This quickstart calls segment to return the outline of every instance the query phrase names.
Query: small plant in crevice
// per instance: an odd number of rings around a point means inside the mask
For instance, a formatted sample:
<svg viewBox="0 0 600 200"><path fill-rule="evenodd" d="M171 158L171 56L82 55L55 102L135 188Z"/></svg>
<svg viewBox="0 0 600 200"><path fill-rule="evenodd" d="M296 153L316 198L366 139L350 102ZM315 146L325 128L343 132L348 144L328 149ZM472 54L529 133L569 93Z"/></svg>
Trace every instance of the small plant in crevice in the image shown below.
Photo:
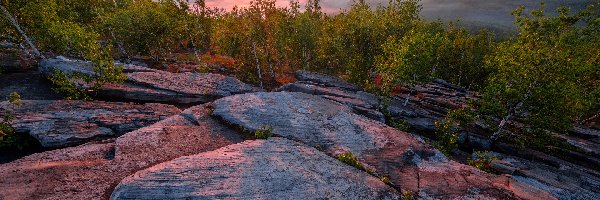
<svg viewBox="0 0 600 200"><path fill-rule="evenodd" d="M434 144L437 148L445 154L448 154L455 149L458 148L458 135L460 130L466 126L473 123L476 119L477 115L468 107L461 108L449 111L445 119L435 122L437 139Z"/></svg>
<svg viewBox="0 0 600 200"><path fill-rule="evenodd" d="M441 120L443 121L435 121L437 139L434 143L434 146L440 150L443 153L447 155L453 150L457 148L458 146L457 142L458 140L458 132L455 127L453 127L452 123L446 120Z"/></svg>
<svg viewBox="0 0 600 200"><path fill-rule="evenodd" d="M476 159L469 160L468 163L470 165L483 171L490 173L496 173L496 172L491 166L491 162L498 159L487 151L475 151L475 155Z"/></svg>
<svg viewBox="0 0 600 200"><path fill-rule="evenodd" d="M264 126L262 127L256 131L254 135L256 139L268 139L268 138L273 136L273 128L270 126Z"/></svg>
<svg viewBox="0 0 600 200"><path fill-rule="evenodd" d="M21 106L22 104L22 102L20 94L16 92L11 92L9 95L8 101L12 104L17 106Z"/></svg>
<svg viewBox="0 0 600 200"><path fill-rule="evenodd" d="M58 87L52 89L56 92L64 93L66 95L66 99L71 100L90 100L91 98L87 92L81 89L71 80L74 79L74 80L79 79L83 79L87 82L89 82L89 77L79 74L75 74L69 75L55 68L53 72L49 77L49 80Z"/></svg>
<svg viewBox="0 0 600 200"><path fill-rule="evenodd" d="M391 179L389 177L383 176L379 178L381 179L380 180L384 183L388 185L392 184L391 183Z"/></svg>
<svg viewBox="0 0 600 200"><path fill-rule="evenodd" d="M411 127L405 120L389 118L390 119L388 123L390 124L388 125L398 130L406 132L410 131Z"/></svg>
<svg viewBox="0 0 600 200"><path fill-rule="evenodd" d="M12 112L6 110L2 113L0 113L0 149L16 149L21 150L25 148L30 145L31 141L28 135L22 134L17 133L11 124L16 118ZM21 106L22 104L19 93L14 92L9 95L9 101L12 106Z"/></svg>
<svg viewBox="0 0 600 200"><path fill-rule="evenodd" d="M414 200L415 198L413 192L409 191L404 191L403 193L402 191L402 196L404 200Z"/></svg>
<svg viewBox="0 0 600 200"><path fill-rule="evenodd" d="M357 157L356 157L350 152L345 152L347 153L339 154L337 158L339 161L354 167L358 169L363 171L370 172L370 170L368 170L359 162Z"/></svg>
<svg viewBox="0 0 600 200"><path fill-rule="evenodd" d="M401 131L407 132L411 130L411 125L406 121L402 119L398 119L394 118L390 112L388 111L389 103L390 102L389 97L382 96L383 108L382 108L384 116L386 120L387 125Z"/></svg>

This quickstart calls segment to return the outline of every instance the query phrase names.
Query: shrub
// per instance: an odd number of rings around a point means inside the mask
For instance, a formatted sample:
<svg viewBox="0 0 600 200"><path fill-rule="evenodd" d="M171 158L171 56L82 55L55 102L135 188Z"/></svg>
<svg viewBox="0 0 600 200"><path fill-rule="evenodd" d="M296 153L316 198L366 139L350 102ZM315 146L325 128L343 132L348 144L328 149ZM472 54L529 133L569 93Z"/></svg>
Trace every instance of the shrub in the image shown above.
<svg viewBox="0 0 600 200"><path fill-rule="evenodd" d="M255 132L255 138L258 139L268 139L268 138L273 136L273 131L272 127L268 126L263 126Z"/></svg>
<svg viewBox="0 0 600 200"><path fill-rule="evenodd" d="M570 15L568 9L564 7L558 9L559 16L553 17L544 16L544 8L533 10L530 16L523 15L524 7L520 7L513 13L516 17L519 33L518 37L513 40L501 43L493 54L489 55L486 59L486 67L494 69L484 90L483 99L479 103L481 112L497 119L494 132L491 138L493 143L506 135L507 132L516 133L539 132L543 129L560 132L564 132L571 128L574 122L589 110L597 110L600 87L597 76L600 72L599 48L600 44L600 22L597 8L600 3L596 3L580 13ZM526 124L524 128L518 131L506 131L507 126L514 120Z"/></svg>
<svg viewBox="0 0 600 200"><path fill-rule="evenodd" d="M20 94L16 92L11 92L9 95L8 101L12 104L17 106L21 106L22 104L22 102Z"/></svg>
<svg viewBox="0 0 600 200"><path fill-rule="evenodd" d="M491 166L491 162L494 160L497 160L497 158L493 156L486 151L476 151L475 154L476 159L470 160L469 159L468 164L481 170L487 172L491 173L495 173Z"/></svg>

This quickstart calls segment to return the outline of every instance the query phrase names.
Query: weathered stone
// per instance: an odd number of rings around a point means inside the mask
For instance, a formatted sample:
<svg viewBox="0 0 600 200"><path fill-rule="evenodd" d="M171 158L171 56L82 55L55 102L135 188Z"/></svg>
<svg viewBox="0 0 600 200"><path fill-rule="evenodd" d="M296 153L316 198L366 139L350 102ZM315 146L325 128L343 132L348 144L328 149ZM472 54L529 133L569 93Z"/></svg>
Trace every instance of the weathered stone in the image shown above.
<svg viewBox="0 0 600 200"><path fill-rule="evenodd" d="M313 72L305 71L297 71L295 74L296 78L300 81L307 81L322 85L322 86L331 87L335 87L352 91L357 91L361 90L361 88L355 85L339 79L326 75Z"/></svg>
<svg viewBox="0 0 600 200"><path fill-rule="evenodd" d="M398 193L375 177L338 161L313 148L307 147L299 143L281 138L271 138L267 140L255 140L232 145L213 151L180 158L151 167L126 178L116 187L110 199L260 199L400 199Z"/></svg>
<svg viewBox="0 0 600 200"><path fill-rule="evenodd" d="M145 104L141 105L129 103L116 103L96 101L70 101L64 100L48 101L42 100L38 101L28 100L23 100L21 106L16 106L6 102L0 103L0 110L9 110L16 118L11 124L16 131L22 133L27 133L39 141L43 147L52 148L71 146L84 143L92 140L118 136L131 131L150 125L182 111L173 106L160 104Z"/></svg>
<svg viewBox="0 0 600 200"><path fill-rule="evenodd" d="M558 160L557 163L553 163L554 166L543 163L524 159L517 157L500 154L499 159L492 162L492 168L508 174L512 174L514 178L520 182L528 184L552 194L559 199L600 199L600 173L594 170L590 170L567 162Z"/></svg>
<svg viewBox="0 0 600 200"><path fill-rule="evenodd" d="M128 78L124 83L118 84L108 84L99 90L98 94L105 97L138 101L164 102L177 103L204 103L212 101L219 98L232 95L257 91L257 89L234 78L222 75L214 74L182 73L173 73L132 65L123 65L123 71ZM91 63L77 60L71 60L64 58L57 58L55 59L46 59L40 62L39 67L40 72L47 76L57 69L68 74L79 73L91 76L95 76ZM90 88L92 84L87 84L82 81L76 81L79 87L84 88Z"/></svg>
<svg viewBox="0 0 600 200"><path fill-rule="evenodd" d="M354 109L356 113L361 114L378 121L385 122L385 118L383 114L377 110L380 105L380 101L375 95L360 91L354 91L342 89L343 88L321 86L311 82L301 81L285 85L275 90L277 91L298 92L315 95L350 106Z"/></svg>
<svg viewBox="0 0 600 200"><path fill-rule="evenodd" d="M214 150L232 144L242 142L243 138L235 131L224 126L207 115L209 111L202 106L197 106L184 111L185 114L176 115L152 125L126 134L116 139L94 143L35 154L10 163L0 165L0 198L5 200L24 199L108 199L116 185L124 178L138 171L182 156L186 156Z"/></svg>
<svg viewBox="0 0 600 200"><path fill-rule="evenodd" d="M482 172L472 167L449 160L437 150L427 144L421 139L411 134L405 133L389 127L384 124L353 113L351 108L338 103L315 96L302 93L294 93L280 92L278 93L257 93L232 96L220 99L214 102L214 115L231 124L242 127L251 131L255 131L265 126L271 126L275 135L302 142L308 145L322 149L329 155L334 156L347 152L351 152L369 169L373 170L377 175L389 177L394 185L403 190L412 192L422 198L490 198L507 199L528 196L520 193L515 194L513 189L507 185L509 177L499 177ZM529 188L523 191L534 191Z"/></svg>
<svg viewBox="0 0 600 200"><path fill-rule="evenodd" d="M10 47L11 43L4 43L0 42L0 73L4 73L21 72L26 71L32 68L35 64L35 60L30 58L18 48L15 46L11 46Z"/></svg>

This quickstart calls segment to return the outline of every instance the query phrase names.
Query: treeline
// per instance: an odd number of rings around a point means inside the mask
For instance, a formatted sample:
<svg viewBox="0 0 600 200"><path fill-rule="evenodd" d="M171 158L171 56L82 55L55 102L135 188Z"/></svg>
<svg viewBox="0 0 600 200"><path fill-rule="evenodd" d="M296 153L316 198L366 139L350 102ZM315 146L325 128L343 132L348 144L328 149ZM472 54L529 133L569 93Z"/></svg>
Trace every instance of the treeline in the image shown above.
<svg viewBox="0 0 600 200"><path fill-rule="evenodd" d="M6 20L0 21L0 39L19 44L27 44L26 35L43 53L39 56L64 54L93 61L100 77L106 77L100 83L120 80L118 68L112 66L113 59L125 60L133 56L147 56L159 61L177 52L192 52L197 62L204 62L202 54L232 56L236 75L240 78L258 85L273 84L279 77L299 69L317 71L340 76L384 96L394 94L401 85L427 82L436 79L443 79L471 90L482 92L483 100L472 105L481 114L494 117L496 125L494 137L501 137L507 121L517 120L532 125L530 130L541 128L565 132L574 123L597 119L600 106L600 27L599 9L600 1L577 13L570 13L569 8L559 8L557 16L545 16L543 6L526 14L521 6L513 13L518 32L511 38L500 41L491 32L483 30L473 33L451 23L425 21L418 17L421 9L420 0L390 0L388 4L372 7L362 0L355 1L350 8L334 15L322 13L319 0L309 0L304 6L294 0L285 8L275 7L275 0L253 0L248 7L226 11L206 7L204 0L189 2L180 0L1 0Z"/></svg>

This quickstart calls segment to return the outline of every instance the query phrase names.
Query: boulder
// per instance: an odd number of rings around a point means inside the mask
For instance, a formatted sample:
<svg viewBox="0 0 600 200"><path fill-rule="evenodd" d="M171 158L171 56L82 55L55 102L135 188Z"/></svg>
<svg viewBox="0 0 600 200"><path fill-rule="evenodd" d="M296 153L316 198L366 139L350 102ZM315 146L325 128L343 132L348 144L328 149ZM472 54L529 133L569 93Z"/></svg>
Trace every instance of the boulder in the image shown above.
<svg viewBox="0 0 600 200"><path fill-rule="evenodd" d="M116 84L105 84L97 93L104 97L136 101L162 102L188 104L189 103L205 103L227 96L257 91L257 89L238 80L232 77L215 74L183 73L172 73L143 67L134 65L122 65L125 74L128 78L124 83ZM55 69L62 71L68 74L78 73L90 76L95 76L93 69L92 64L84 61L67 59L63 57L51 59L46 59L40 62L38 71L47 76L51 75ZM75 80L80 88L89 89L92 85L79 80Z"/></svg>
<svg viewBox="0 0 600 200"><path fill-rule="evenodd" d="M511 177L491 175L474 168L450 160L437 150L424 142L421 138L389 127L382 123L353 113L353 109L345 105L316 96L302 93L276 92L278 93L257 93L237 95L223 98L215 101L213 115L230 124L244 128L252 132L267 126L271 127L274 135L301 142L307 145L321 149L329 155L335 157L343 153L350 152L370 171L381 177L388 177L393 185L404 192L410 192L421 198L451 199L456 198L485 198L508 199L546 194L533 188L522 185L515 189L516 185L510 185Z"/></svg>
<svg viewBox="0 0 600 200"><path fill-rule="evenodd" d="M148 104L116 103L97 101L42 100L24 100L20 106L18 106L5 102L0 102L0 110L7 110L15 116L15 120L11 122L11 126L19 133L27 133L39 141L42 146L46 148L56 148L77 145L93 140L119 136L126 133L155 123L170 116L177 114L181 112L178 108L170 105L158 104Z"/></svg>
<svg viewBox="0 0 600 200"><path fill-rule="evenodd" d="M313 148L308 147L293 141L281 138L271 138L267 140L255 140L227 146L217 150L179 158L138 172L122 181L115 189L110 199L259 199L401 199L400 195L392 188L383 183L379 179L336 160Z"/></svg>
<svg viewBox="0 0 600 200"><path fill-rule="evenodd" d="M217 149L232 144L242 142L243 138L236 132L221 124L208 116L209 110L200 105L189 109L178 115L173 116L150 126L142 128L124 135L119 138L85 144L80 146L61 149L34 154L10 163L0 165L0 199L8 200L17 199L108 199L116 185L124 178L140 170L183 156L187 156Z"/></svg>

